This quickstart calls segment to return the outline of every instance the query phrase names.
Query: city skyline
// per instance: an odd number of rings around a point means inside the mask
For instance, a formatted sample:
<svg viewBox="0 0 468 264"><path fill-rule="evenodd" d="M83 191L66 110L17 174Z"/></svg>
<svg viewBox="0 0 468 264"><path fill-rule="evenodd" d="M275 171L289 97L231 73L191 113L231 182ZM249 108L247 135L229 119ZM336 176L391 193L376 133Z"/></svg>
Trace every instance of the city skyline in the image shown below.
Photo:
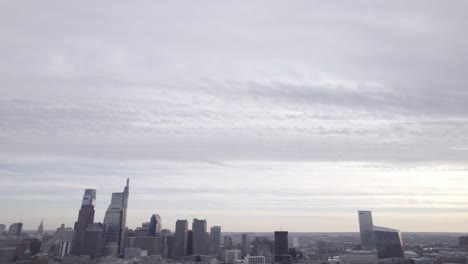
<svg viewBox="0 0 468 264"><path fill-rule="evenodd" d="M156 213L161 216L163 228L174 230L176 219L206 219L208 227L221 225L223 232L260 232L284 229L290 232L359 232L355 211L370 210L374 213L374 222L406 232L463 232L468 230L468 136L468 96L466 80L468 38L463 33L468 22L468 2L398 1L379 3L368 1L338 2L298 1L293 4L276 1L258 3L206 1L202 4L153 1L130 3L120 1L91 3L82 1L73 4L47 0L25 4L17 1L1 1L0 7L0 196L3 200L0 224L22 221L25 229L35 230L43 218L45 230L54 230L62 224L73 228L84 189L97 189L94 222L102 222L113 192L120 190L125 179L131 178L132 188L128 203L127 227L136 227Z"/></svg>

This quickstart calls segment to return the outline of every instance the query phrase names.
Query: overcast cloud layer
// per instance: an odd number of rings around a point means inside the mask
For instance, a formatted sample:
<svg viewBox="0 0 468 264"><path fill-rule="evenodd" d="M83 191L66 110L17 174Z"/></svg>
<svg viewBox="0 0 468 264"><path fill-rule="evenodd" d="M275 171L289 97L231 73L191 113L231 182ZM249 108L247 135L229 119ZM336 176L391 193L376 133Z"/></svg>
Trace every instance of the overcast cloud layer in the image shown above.
<svg viewBox="0 0 468 264"><path fill-rule="evenodd" d="M84 188L98 188L96 221L101 222L112 192L122 191L126 177L131 178L128 227L133 228L148 220L153 213L161 214L164 228L174 229L174 221L194 215L208 220L208 225L222 225L224 231L272 231L281 228L292 231L358 231L356 209L373 209L376 224L408 231L462 231L468 229L468 171L465 163L468 157L468 59L466 30L468 3L464 1L351 1L347 2L321 1L140 1L136 2L104 1L0 1L0 196L3 202L0 223L9 224L20 219L32 230L44 218L47 229L55 229L61 222L71 227L76 219Z"/></svg>

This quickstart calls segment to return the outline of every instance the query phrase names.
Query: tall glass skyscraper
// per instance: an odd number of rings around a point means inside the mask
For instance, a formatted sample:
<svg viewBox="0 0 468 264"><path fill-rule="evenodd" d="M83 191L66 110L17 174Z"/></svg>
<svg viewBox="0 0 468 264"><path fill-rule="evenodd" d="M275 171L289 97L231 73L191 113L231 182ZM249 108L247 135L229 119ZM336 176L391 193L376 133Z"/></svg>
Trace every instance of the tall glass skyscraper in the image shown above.
<svg viewBox="0 0 468 264"><path fill-rule="evenodd" d="M86 189L83 196L82 200L81 209L80 207L78 218L74 226L75 234L73 242L72 254L77 255L81 255L82 253L83 241L86 228L94 222L95 209L94 209L96 201L96 189Z"/></svg>
<svg viewBox="0 0 468 264"><path fill-rule="evenodd" d="M220 254L221 236L221 226L213 226L210 231L211 235L210 237L211 241L210 246L211 244L211 248L210 250L212 255L219 256Z"/></svg>
<svg viewBox="0 0 468 264"><path fill-rule="evenodd" d="M390 258L394 259L397 258L404 259L405 255L404 256L403 244L401 234L399 230L389 228L374 226L374 230L376 243L377 254L379 259L385 259Z"/></svg>
<svg viewBox="0 0 468 264"><path fill-rule="evenodd" d="M106 212L104 219L104 234L106 243L112 242L116 242L119 246L119 255L123 255L124 247L124 240L126 224L126 219L128 203L129 193L129 179L127 179L126 187L125 187L123 192L113 193L112 194L111 204L109 206Z"/></svg>
<svg viewBox="0 0 468 264"><path fill-rule="evenodd" d="M372 212L370 211L358 211L359 223L360 231L361 245L361 249L364 250L375 250L376 246L375 237L373 226Z"/></svg>
<svg viewBox="0 0 468 264"><path fill-rule="evenodd" d="M149 227L148 233L149 231L149 236L157 237L161 236L161 218L158 214L153 214L150 220Z"/></svg>

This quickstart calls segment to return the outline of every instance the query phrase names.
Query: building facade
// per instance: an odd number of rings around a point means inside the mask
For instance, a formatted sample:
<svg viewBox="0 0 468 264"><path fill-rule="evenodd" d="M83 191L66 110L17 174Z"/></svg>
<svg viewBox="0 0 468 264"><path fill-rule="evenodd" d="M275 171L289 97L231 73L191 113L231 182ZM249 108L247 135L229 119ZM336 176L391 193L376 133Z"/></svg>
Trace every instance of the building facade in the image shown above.
<svg viewBox="0 0 468 264"><path fill-rule="evenodd" d="M149 236L157 237L161 236L161 228L162 226L161 221L161 217L157 214L153 214L150 220L148 229L149 231Z"/></svg>
<svg viewBox="0 0 468 264"><path fill-rule="evenodd" d="M361 249L364 250L374 250L376 246L374 233L373 226L372 212L370 211L358 211L359 223L360 233L361 245Z"/></svg>
<svg viewBox="0 0 468 264"><path fill-rule="evenodd" d="M206 255L207 243L207 224L206 220L200 220L196 218L193 221L192 225L193 237L193 254L196 255Z"/></svg>
<svg viewBox="0 0 468 264"><path fill-rule="evenodd" d="M210 231L211 235L210 237L211 243L210 242L211 247L211 251L210 249L212 255L218 256L220 255L221 239L221 226L213 226Z"/></svg>
<svg viewBox="0 0 468 264"><path fill-rule="evenodd" d="M187 254L187 248L188 226L188 221L186 220L177 220L175 229L174 240L173 256L176 257L186 256Z"/></svg>
<svg viewBox="0 0 468 264"><path fill-rule="evenodd" d="M72 254L77 255L82 255L82 250L83 244L84 234L86 230L89 225L93 224L94 221L95 209L94 210L96 199L96 189L86 189L83 196L82 201L81 207L79 211L78 218L74 226L75 236L73 242Z"/></svg>
<svg viewBox="0 0 468 264"><path fill-rule="evenodd" d="M125 187L123 192L113 193L112 196L111 203L108 208L105 215L104 222L104 235L106 243L112 242L116 242L119 246L119 255L123 255L124 251L125 232L126 226L126 219L128 203L129 193L129 179L127 179L126 187Z"/></svg>

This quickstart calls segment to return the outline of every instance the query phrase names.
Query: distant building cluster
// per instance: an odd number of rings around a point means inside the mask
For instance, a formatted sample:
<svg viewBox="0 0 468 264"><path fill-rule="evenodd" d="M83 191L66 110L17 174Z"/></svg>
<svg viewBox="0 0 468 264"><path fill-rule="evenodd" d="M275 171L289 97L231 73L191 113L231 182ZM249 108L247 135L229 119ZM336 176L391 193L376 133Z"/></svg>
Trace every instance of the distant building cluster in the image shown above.
<svg viewBox="0 0 468 264"><path fill-rule="evenodd" d="M132 230L127 227L126 223L129 194L129 179L122 192L113 192L111 202L105 213L103 222L95 222L96 189L85 189L77 219L72 229L63 224L52 234L45 233L42 220L34 235L23 232L23 224L19 222L11 224L8 229L6 225L0 223L0 263L43 264L51 263L72 264L103 264L120 263L124 264L137 263L148 264L193 263L216 264L282 264L299 263L322 264L423 264L468 263L468 236L458 237L459 245L453 246L428 245L423 247L423 243L413 243L405 248L412 249L405 251L402 236L399 230L375 226L373 222L371 211L358 211L359 227L359 238L353 235L331 236L316 234L312 236L298 235L291 237L287 230L261 234L247 233L222 233L221 226L212 226L209 230L206 219L193 218L190 228L188 219L177 219L174 232L162 226L162 217L158 214L153 214L148 217L149 221Z"/></svg>

